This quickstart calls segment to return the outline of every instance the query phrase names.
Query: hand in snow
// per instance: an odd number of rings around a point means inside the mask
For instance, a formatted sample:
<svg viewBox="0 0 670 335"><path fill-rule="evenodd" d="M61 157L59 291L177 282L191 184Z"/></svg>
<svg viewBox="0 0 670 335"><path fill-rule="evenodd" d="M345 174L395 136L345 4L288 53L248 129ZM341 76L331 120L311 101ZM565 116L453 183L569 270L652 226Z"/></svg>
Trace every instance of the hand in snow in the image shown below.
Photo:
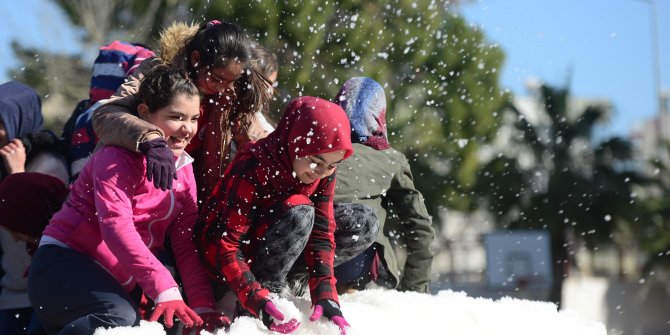
<svg viewBox="0 0 670 335"><path fill-rule="evenodd" d="M296 330L301 324L294 318L285 323L276 323L276 320L280 322L284 320L284 316L270 300L266 300L259 314L259 317L267 328L273 331L278 332L283 334L287 334L292 332Z"/></svg>
<svg viewBox="0 0 670 335"><path fill-rule="evenodd" d="M215 329L223 328L227 329L230 327L231 321L225 314L217 312L213 310L208 310L208 311L200 313L199 314L203 321L202 325L196 325L195 327L191 328L184 327L182 335L187 335L192 333L190 332L194 329L196 335L199 335L201 330L206 330L209 332L214 333Z"/></svg>
<svg viewBox="0 0 670 335"><path fill-rule="evenodd" d="M203 321L197 313L196 313L185 304L183 300L173 300L162 302L157 304L149 320L149 321L154 322L158 320L162 316L163 316L166 328L171 328L173 325L173 320L175 315L185 326L189 328L195 325L202 325Z"/></svg>
<svg viewBox="0 0 670 335"><path fill-rule="evenodd" d="M351 327L348 323L344 318L339 306L336 302L328 299L324 299L317 301L314 307L313 313L310 318L310 321L317 321L322 315L328 319L339 327L342 335L346 335L346 328Z"/></svg>

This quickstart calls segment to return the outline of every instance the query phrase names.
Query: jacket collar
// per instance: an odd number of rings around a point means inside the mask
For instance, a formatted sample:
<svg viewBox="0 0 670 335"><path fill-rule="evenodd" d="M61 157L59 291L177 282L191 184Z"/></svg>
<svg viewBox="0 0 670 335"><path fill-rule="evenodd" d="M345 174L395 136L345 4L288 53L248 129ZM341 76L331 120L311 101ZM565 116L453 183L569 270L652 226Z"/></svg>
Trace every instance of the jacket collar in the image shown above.
<svg viewBox="0 0 670 335"><path fill-rule="evenodd" d="M193 158L185 151L183 151L181 155L177 157L177 159L175 162L176 170L178 170L194 162L194 158Z"/></svg>

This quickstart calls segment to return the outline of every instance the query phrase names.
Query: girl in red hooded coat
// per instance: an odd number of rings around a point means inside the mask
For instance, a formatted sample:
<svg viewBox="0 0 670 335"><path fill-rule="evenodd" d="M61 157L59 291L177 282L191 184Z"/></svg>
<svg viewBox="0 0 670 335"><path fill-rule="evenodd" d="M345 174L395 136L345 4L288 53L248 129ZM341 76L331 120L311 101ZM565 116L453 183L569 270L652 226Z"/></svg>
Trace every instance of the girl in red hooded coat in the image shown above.
<svg viewBox="0 0 670 335"><path fill-rule="evenodd" d="M236 293L240 306L253 315L260 318L269 329L285 333L293 332L300 325L295 319L282 323L284 317L277 309L269 293L281 293L286 287L286 276L300 257L305 264L314 312L309 320L313 321L323 316L339 326L343 334L348 325L340 310L333 272L335 258L336 228L334 217L333 200L337 165L353 153L350 137L350 124L344 111L336 104L315 97L299 97L289 103L275 131L238 155L228 168L201 212L194 234L202 260L213 276ZM361 252L371 244L374 237L357 239L360 243L347 247ZM364 225L376 225L376 219L372 216Z"/></svg>

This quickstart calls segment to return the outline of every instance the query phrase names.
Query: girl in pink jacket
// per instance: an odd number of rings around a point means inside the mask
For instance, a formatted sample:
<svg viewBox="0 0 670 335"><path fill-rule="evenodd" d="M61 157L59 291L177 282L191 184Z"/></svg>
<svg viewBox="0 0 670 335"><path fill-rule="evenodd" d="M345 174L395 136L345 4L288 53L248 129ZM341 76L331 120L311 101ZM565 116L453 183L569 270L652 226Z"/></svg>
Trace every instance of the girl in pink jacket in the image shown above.
<svg viewBox="0 0 670 335"><path fill-rule="evenodd" d="M137 107L138 116L160 128L164 134L165 142L174 155L178 178L173 189L165 191L155 188L145 175L147 161L142 154L113 146L104 146L92 156L81 172L61 210L54 215L44 232L38 249L34 256L29 275L29 298L48 334L93 334L96 328L138 325L140 319L135 297L141 290L157 305L149 321L156 321L162 316L167 327L173 327L173 314L187 327L205 327L210 330L229 325L229 319L214 310L214 298L208 277L198 258L191 236L191 231L197 217L196 188L191 164L193 159L183 151L197 130L200 98L196 87L185 73L162 66L151 71L140 85L139 94L141 102ZM163 247L165 236L169 236L177 267L181 275L188 305L184 302L177 283L154 254Z"/></svg>

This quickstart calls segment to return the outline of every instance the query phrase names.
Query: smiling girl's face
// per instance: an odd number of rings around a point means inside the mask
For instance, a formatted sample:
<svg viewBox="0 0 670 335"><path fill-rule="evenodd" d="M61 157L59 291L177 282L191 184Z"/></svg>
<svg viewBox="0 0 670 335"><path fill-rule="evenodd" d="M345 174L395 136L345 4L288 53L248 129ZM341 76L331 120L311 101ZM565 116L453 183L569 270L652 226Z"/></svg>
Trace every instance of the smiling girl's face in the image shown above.
<svg viewBox="0 0 670 335"><path fill-rule="evenodd" d="M235 60L232 60L223 66L213 67L210 66L204 67L198 71L197 78L197 85L202 93L208 95L223 93L224 94L234 92L234 83L244 74L244 67L243 63ZM197 52L194 52L193 59L192 61L196 64L200 61Z"/></svg>
<svg viewBox="0 0 670 335"><path fill-rule="evenodd" d="M293 170L295 177L299 179L304 184L310 184L318 180L332 175L335 171L338 165L343 159L345 153L344 149L335 151L302 157L298 158L293 161Z"/></svg>
<svg viewBox="0 0 670 335"><path fill-rule="evenodd" d="M171 100L170 104L151 113L146 104L141 104L137 107L141 117L145 120L157 126L163 131L168 145L175 156L181 155L186 147L197 131L197 122L200 115L200 98L196 95L178 94Z"/></svg>

